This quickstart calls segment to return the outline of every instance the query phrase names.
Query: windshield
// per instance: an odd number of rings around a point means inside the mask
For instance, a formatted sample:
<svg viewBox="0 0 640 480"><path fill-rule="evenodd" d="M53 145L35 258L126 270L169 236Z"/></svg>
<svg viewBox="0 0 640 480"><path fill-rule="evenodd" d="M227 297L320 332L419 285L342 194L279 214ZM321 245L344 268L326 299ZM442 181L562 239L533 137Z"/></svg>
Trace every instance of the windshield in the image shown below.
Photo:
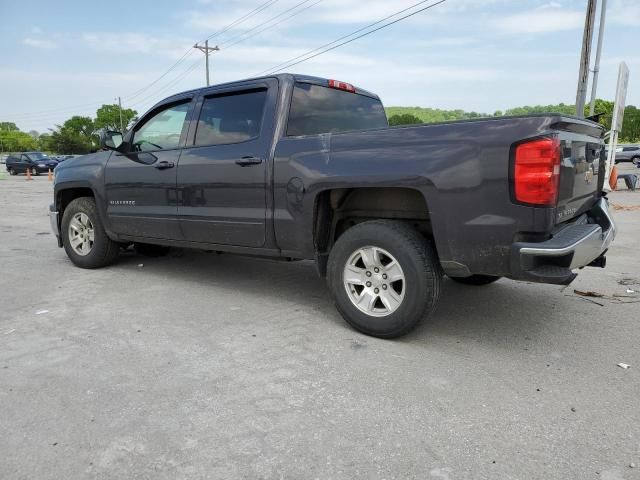
<svg viewBox="0 0 640 480"><path fill-rule="evenodd" d="M35 160L44 160L49 159L48 155L45 154L40 152L33 152L27 154L30 159Z"/></svg>

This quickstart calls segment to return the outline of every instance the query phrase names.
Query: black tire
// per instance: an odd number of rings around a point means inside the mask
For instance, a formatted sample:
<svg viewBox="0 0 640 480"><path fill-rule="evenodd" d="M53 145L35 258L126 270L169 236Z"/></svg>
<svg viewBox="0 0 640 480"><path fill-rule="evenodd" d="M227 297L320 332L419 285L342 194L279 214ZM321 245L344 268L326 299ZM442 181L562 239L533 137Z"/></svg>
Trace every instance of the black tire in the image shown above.
<svg viewBox="0 0 640 480"><path fill-rule="evenodd" d="M170 247L166 246L152 244L140 243L134 243L134 247L137 253L149 257L159 257L167 255L170 251Z"/></svg>
<svg viewBox="0 0 640 480"><path fill-rule="evenodd" d="M633 157L632 160L631 160L634 165L639 166L640 166L640 157Z"/></svg>
<svg viewBox="0 0 640 480"><path fill-rule="evenodd" d="M94 199L91 197L81 197L75 199L69 203L64 212L61 224L61 235L65 251L72 262L78 267L90 269L100 268L108 265L112 263L117 259L119 252L119 244L110 239L106 233L100 219ZM87 255L83 256L76 253L70 243L69 232L69 224L71 220L76 213L83 213L87 215L93 225L94 231L94 242L90 252Z"/></svg>
<svg viewBox="0 0 640 480"><path fill-rule="evenodd" d="M414 328L435 306L440 294L443 273L433 244L410 225L397 221L375 220L361 223L348 229L337 241L330 252L327 278L338 310L344 319L354 328L368 335L383 338L394 338L404 335ZM372 246L384 249L393 255L402 268L405 278L404 289L404 298L396 310L385 316L373 316L363 312L354 305L348 295L343 279L344 268L352 254L357 250L368 246Z"/></svg>
<svg viewBox="0 0 640 480"><path fill-rule="evenodd" d="M478 286L487 285L492 283L498 280L503 277L496 276L482 275L472 275L468 277L448 277L455 281L462 284Z"/></svg>
<svg viewBox="0 0 640 480"><path fill-rule="evenodd" d="M32 167L31 172L33 176L38 176L40 175L39 171L35 168L33 168Z"/></svg>
<svg viewBox="0 0 640 480"><path fill-rule="evenodd" d="M14 176L18 174L18 173L14 168L10 167L9 169L8 167L8 171L10 175Z"/></svg>

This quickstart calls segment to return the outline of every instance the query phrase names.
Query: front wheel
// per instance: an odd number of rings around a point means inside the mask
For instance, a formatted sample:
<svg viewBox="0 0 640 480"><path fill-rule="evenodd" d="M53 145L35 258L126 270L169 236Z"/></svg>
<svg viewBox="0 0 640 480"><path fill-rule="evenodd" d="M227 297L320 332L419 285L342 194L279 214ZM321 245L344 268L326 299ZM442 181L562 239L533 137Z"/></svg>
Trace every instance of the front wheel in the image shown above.
<svg viewBox="0 0 640 480"><path fill-rule="evenodd" d="M399 221L376 220L364 222L352 227L339 237L330 253L328 267L328 282L334 297L337 308L345 320L354 328L368 335L384 338L392 338L404 335L416 326L423 317L435 307L440 293L442 277L442 272L433 244L411 226Z"/></svg>
<svg viewBox="0 0 640 480"><path fill-rule="evenodd" d="M502 278L498 276L494 276L484 275L479 274L477 275L473 275L466 277L448 277L455 281L462 284L478 286L486 285L494 282Z"/></svg>
<svg viewBox="0 0 640 480"><path fill-rule="evenodd" d="M106 233L99 217L94 199L90 197L81 197L73 200L64 210L61 227L61 232L64 248L71 261L78 267L91 269L103 267L115 261L119 253L119 244L111 240Z"/></svg>
<svg viewBox="0 0 640 480"><path fill-rule="evenodd" d="M17 171L13 168L11 166L8 170L9 174L13 176L17 175Z"/></svg>
<svg viewBox="0 0 640 480"><path fill-rule="evenodd" d="M632 163L635 165L640 167L640 157L633 157L632 159Z"/></svg>

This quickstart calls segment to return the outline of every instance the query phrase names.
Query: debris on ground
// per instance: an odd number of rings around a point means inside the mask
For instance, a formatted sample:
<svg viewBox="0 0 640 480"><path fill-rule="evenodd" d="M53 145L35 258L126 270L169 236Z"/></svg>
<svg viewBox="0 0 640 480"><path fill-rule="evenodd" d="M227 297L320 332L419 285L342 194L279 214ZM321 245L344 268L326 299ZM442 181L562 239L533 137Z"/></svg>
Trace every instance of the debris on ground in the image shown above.
<svg viewBox="0 0 640 480"><path fill-rule="evenodd" d="M574 293L583 299L591 302L596 304L600 306L604 306L604 304L591 299L594 298L600 298L604 300L607 300L612 303L640 303L640 298L636 295L622 295L620 294L606 295L602 293L594 291L583 291L574 289ZM631 293L635 294L636 292L630 289L627 289L627 293ZM629 300L624 300L628 298Z"/></svg>
<svg viewBox="0 0 640 480"><path fill-rule="evenodd" d="M16 331L16 329L13 329L9 330L5 332L4 331L4 335L8 335Z"/></svg>
<svg viewBox="0 0 640 480"><path fill-rule="evenodd" d="M40 310L35 312L36 315L40 315L44 314L49 313L49 310Z"/></svg>
<svg viewBox="0 0 640 480"><path fill-rule="evenodd" d="M144 264L140 263L139 265L138 263L138 267L140 267L140 268L144 266Z"/></svg>
<svg viewBox="0 0 640 480"><path fill-rule="evenodd" d="M636 211L640 210L640 205L630 205L632 206L626 205L612 204L614 210L619 211Z"/></svg>
<svg viewBox="0 0 640 480"><path fill-rule="evenodd" d="M592 291L582 291L575 289L574 288L574 293L581 296L589 297L593 297L600 298L606 296L603 294L598 292Z"/></svg>
<svg viewBox="0 0 640 480"><path fill-rule="evenodd" d="M624 369L627 369L631 367L631 365L624 363L619 363L616 365Z"/></svg>
<svg viewBox="0 0 640 480"><path fill-rule="evenodd" d="M640 280L635 278L626 277L619 280L618 279L618 284L626 286L631 285L640 285Z"/></svg>

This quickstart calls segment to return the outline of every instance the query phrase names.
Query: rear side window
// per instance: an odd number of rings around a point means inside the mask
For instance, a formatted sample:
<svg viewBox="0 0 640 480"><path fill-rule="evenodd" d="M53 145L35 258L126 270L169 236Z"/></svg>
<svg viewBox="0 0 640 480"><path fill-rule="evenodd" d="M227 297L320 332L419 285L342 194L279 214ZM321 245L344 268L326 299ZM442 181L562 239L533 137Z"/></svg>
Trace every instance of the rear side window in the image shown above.
<svg viewBox="0 0 640 480"><path fill-rule="evenodd" d="M262 88L246 91L209 97L205 98L197 125L195 140L195 145L217 145L238 143L247 141L259 136L267 93L267 89Z"/></svg>
<svg viewBox="0 0 640 480"><path fill-rule="evenodd" d="M287 136L309 135L378 128L387 127L387 119L381 102L377 99L354 93L306 83L296 83L293 92L289 115L287 130Z"/></svg>

